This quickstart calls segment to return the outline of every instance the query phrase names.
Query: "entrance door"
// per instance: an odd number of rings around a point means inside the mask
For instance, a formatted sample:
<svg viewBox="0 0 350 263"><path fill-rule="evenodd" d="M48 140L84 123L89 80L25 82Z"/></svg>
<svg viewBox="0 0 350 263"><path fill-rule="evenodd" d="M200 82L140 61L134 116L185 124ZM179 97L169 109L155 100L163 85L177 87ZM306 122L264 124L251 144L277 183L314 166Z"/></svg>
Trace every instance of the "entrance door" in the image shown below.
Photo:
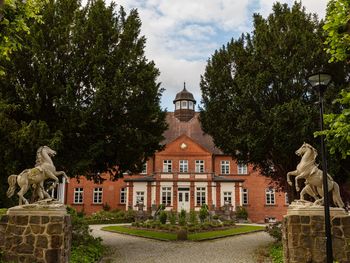
<svg viewBox="0 0 350 263"><path fill-rule="evenodd" d="M178 188L178 211L181 211L183 209L187 211L190 211L190 189L188 188Z"/></svg>

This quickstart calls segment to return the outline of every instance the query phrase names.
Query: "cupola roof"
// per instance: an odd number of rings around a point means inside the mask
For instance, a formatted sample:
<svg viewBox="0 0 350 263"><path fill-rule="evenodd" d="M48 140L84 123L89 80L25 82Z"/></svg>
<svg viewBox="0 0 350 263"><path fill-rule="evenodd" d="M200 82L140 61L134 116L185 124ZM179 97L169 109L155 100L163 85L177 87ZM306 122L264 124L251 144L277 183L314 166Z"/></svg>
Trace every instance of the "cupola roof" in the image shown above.
<svg viewBox="0 0 350 263"><path fill-rule="evenodd" d="M174 101L172 102L176 103L178 101L184 100L193 101L195 104L196 102L194 98L193 94L188 91L187 90L184 82L184 87L182 91L178 93L177 94Z"/></svg>

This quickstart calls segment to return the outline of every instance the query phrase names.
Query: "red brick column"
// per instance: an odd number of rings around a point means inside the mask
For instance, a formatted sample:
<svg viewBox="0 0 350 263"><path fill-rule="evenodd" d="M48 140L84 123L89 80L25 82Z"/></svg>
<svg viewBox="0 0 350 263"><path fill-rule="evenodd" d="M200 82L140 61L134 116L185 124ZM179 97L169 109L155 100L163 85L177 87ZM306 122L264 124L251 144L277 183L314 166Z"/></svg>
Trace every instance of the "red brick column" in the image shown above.
<svg viewBox="0 0 350 263"><path fill-rule="evenodd" d="M151 182L147 182L147 211L150 212L151 212L151 208L152 200L151 201L152 195L152 187Z"/></svg>
<svg viewBox="0 0 350 263"><path fill-rule="evenodd" d="M156 206L158 207L160 204L160 183L158 180L156 183Z"/></svg>
<svg viewBox="0 0 350 263"><path fill-rule="evenodd" d="M195 191L194 187L195 189L194 183L192 180L190 183L190 209L193 210L194 210L195 204Z"/></svg>
<svg viewBox="0 0 350 263"><path fill-rule="evenodd" d="M129 182L128 185L128 207L132 207L130 208L133 209L133 182Z"/></svg>
<svg viewBox="0 0 350 263"><path fill-rule="evenodd" d="M178 187L177 182L174 182L173 185L173 198L172 196L173 200L173 211L177 211L178 205L178 195L177 197L178 193Z"/></svg>
<svg viewBox="0 0 350 263"><path fill-rule="evenodd" d="M221 187L220 182L217 182L216 185L216 206L218 210L220 209L221 205Z"/></svg>
<svg viewBox="0 0 350 263"><path fill-rule="evenodd" d="M235 204L236 208L238 206L240 206L240 197L241 199L239 185L241 183L236 182L235 185Z"/></svg>
<svg viewBox="0 0 350 263"><path fill-rule="evenodd" d="M208 204L209 210L212 210L212 206L213 202L212 197L212 182L208 182Z"/></svg>

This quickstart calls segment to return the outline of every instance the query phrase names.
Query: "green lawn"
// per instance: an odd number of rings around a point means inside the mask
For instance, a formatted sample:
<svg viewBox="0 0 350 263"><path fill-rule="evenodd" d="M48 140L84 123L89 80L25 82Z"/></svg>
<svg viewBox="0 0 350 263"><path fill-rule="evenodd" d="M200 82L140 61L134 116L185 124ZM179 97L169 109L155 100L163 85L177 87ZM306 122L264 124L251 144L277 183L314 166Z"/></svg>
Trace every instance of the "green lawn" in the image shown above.
<svg viewBox="0 0 350 263"><path fill-rule="evenodd" d="M231 236L239 234L252 232L256 231L260 231L266 228L262 226L244 226L240 226L224 230L209 231L207 232L192 233L188 234L188 239L194 241L200 241L217 238L222 237ZM124 226L109 226L102 228L103 230L121 233L150 238L162 240L172 241L176 240L176 234L174 233L159 232L150 230L134 229Z"/></svg>
<svg viewBox="0 0 350 263"><path fill-rule="evenodd" d="M239 234L252 232L264 230L266 228L263 226L251 226L245 225L243 226L239 226L232 228L231 228L224 230L220 230L204 232L193 233L188 235L188 240L199 241L209 239L219 238L220 237L231 236Z"/></svg>
<svg viewBox="0 0 350 263"><path fill-rule="evenodd" d="M106 226L108 227L103 227L102 230L105 230L115 232L128 234L138 236L156 239L163 240L172 241L177 239L176 234L171 233L152 231L150 230L134 229L123 226Z"/></svg>

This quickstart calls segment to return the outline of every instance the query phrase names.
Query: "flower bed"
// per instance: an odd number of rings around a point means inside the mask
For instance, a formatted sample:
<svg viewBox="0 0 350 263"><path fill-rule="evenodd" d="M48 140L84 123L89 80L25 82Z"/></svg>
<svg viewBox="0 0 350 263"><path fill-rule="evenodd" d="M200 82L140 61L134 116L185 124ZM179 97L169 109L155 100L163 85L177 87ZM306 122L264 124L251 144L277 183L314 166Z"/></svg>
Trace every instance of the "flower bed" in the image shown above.
<svg viewBox="0 0 350 263"><path fill-rule="evenodd" d="M144 222L133 222L130 228L139 229L145 229L143 230L152 229L158 231L172 232L176 232L181 229L184 229L191 233L192 232L204 232L210 230L223 230L229 228L231 228L235 226L235 222L231 221L219 222L205 222L201 224L191 224L189 223L184 226L182 226L175 224L161 224L161 222L157 221L148 221Z"/></svg>
<svg viewBox="0 0 350 263"><path fill-rule="evenodd" d="M85 221L89 224L113 224L126 223L130 223L135 221L135 211L129 210L131 211L120 211L117 210L113 211L100 211L89 216L85 217Z"/></svg>

